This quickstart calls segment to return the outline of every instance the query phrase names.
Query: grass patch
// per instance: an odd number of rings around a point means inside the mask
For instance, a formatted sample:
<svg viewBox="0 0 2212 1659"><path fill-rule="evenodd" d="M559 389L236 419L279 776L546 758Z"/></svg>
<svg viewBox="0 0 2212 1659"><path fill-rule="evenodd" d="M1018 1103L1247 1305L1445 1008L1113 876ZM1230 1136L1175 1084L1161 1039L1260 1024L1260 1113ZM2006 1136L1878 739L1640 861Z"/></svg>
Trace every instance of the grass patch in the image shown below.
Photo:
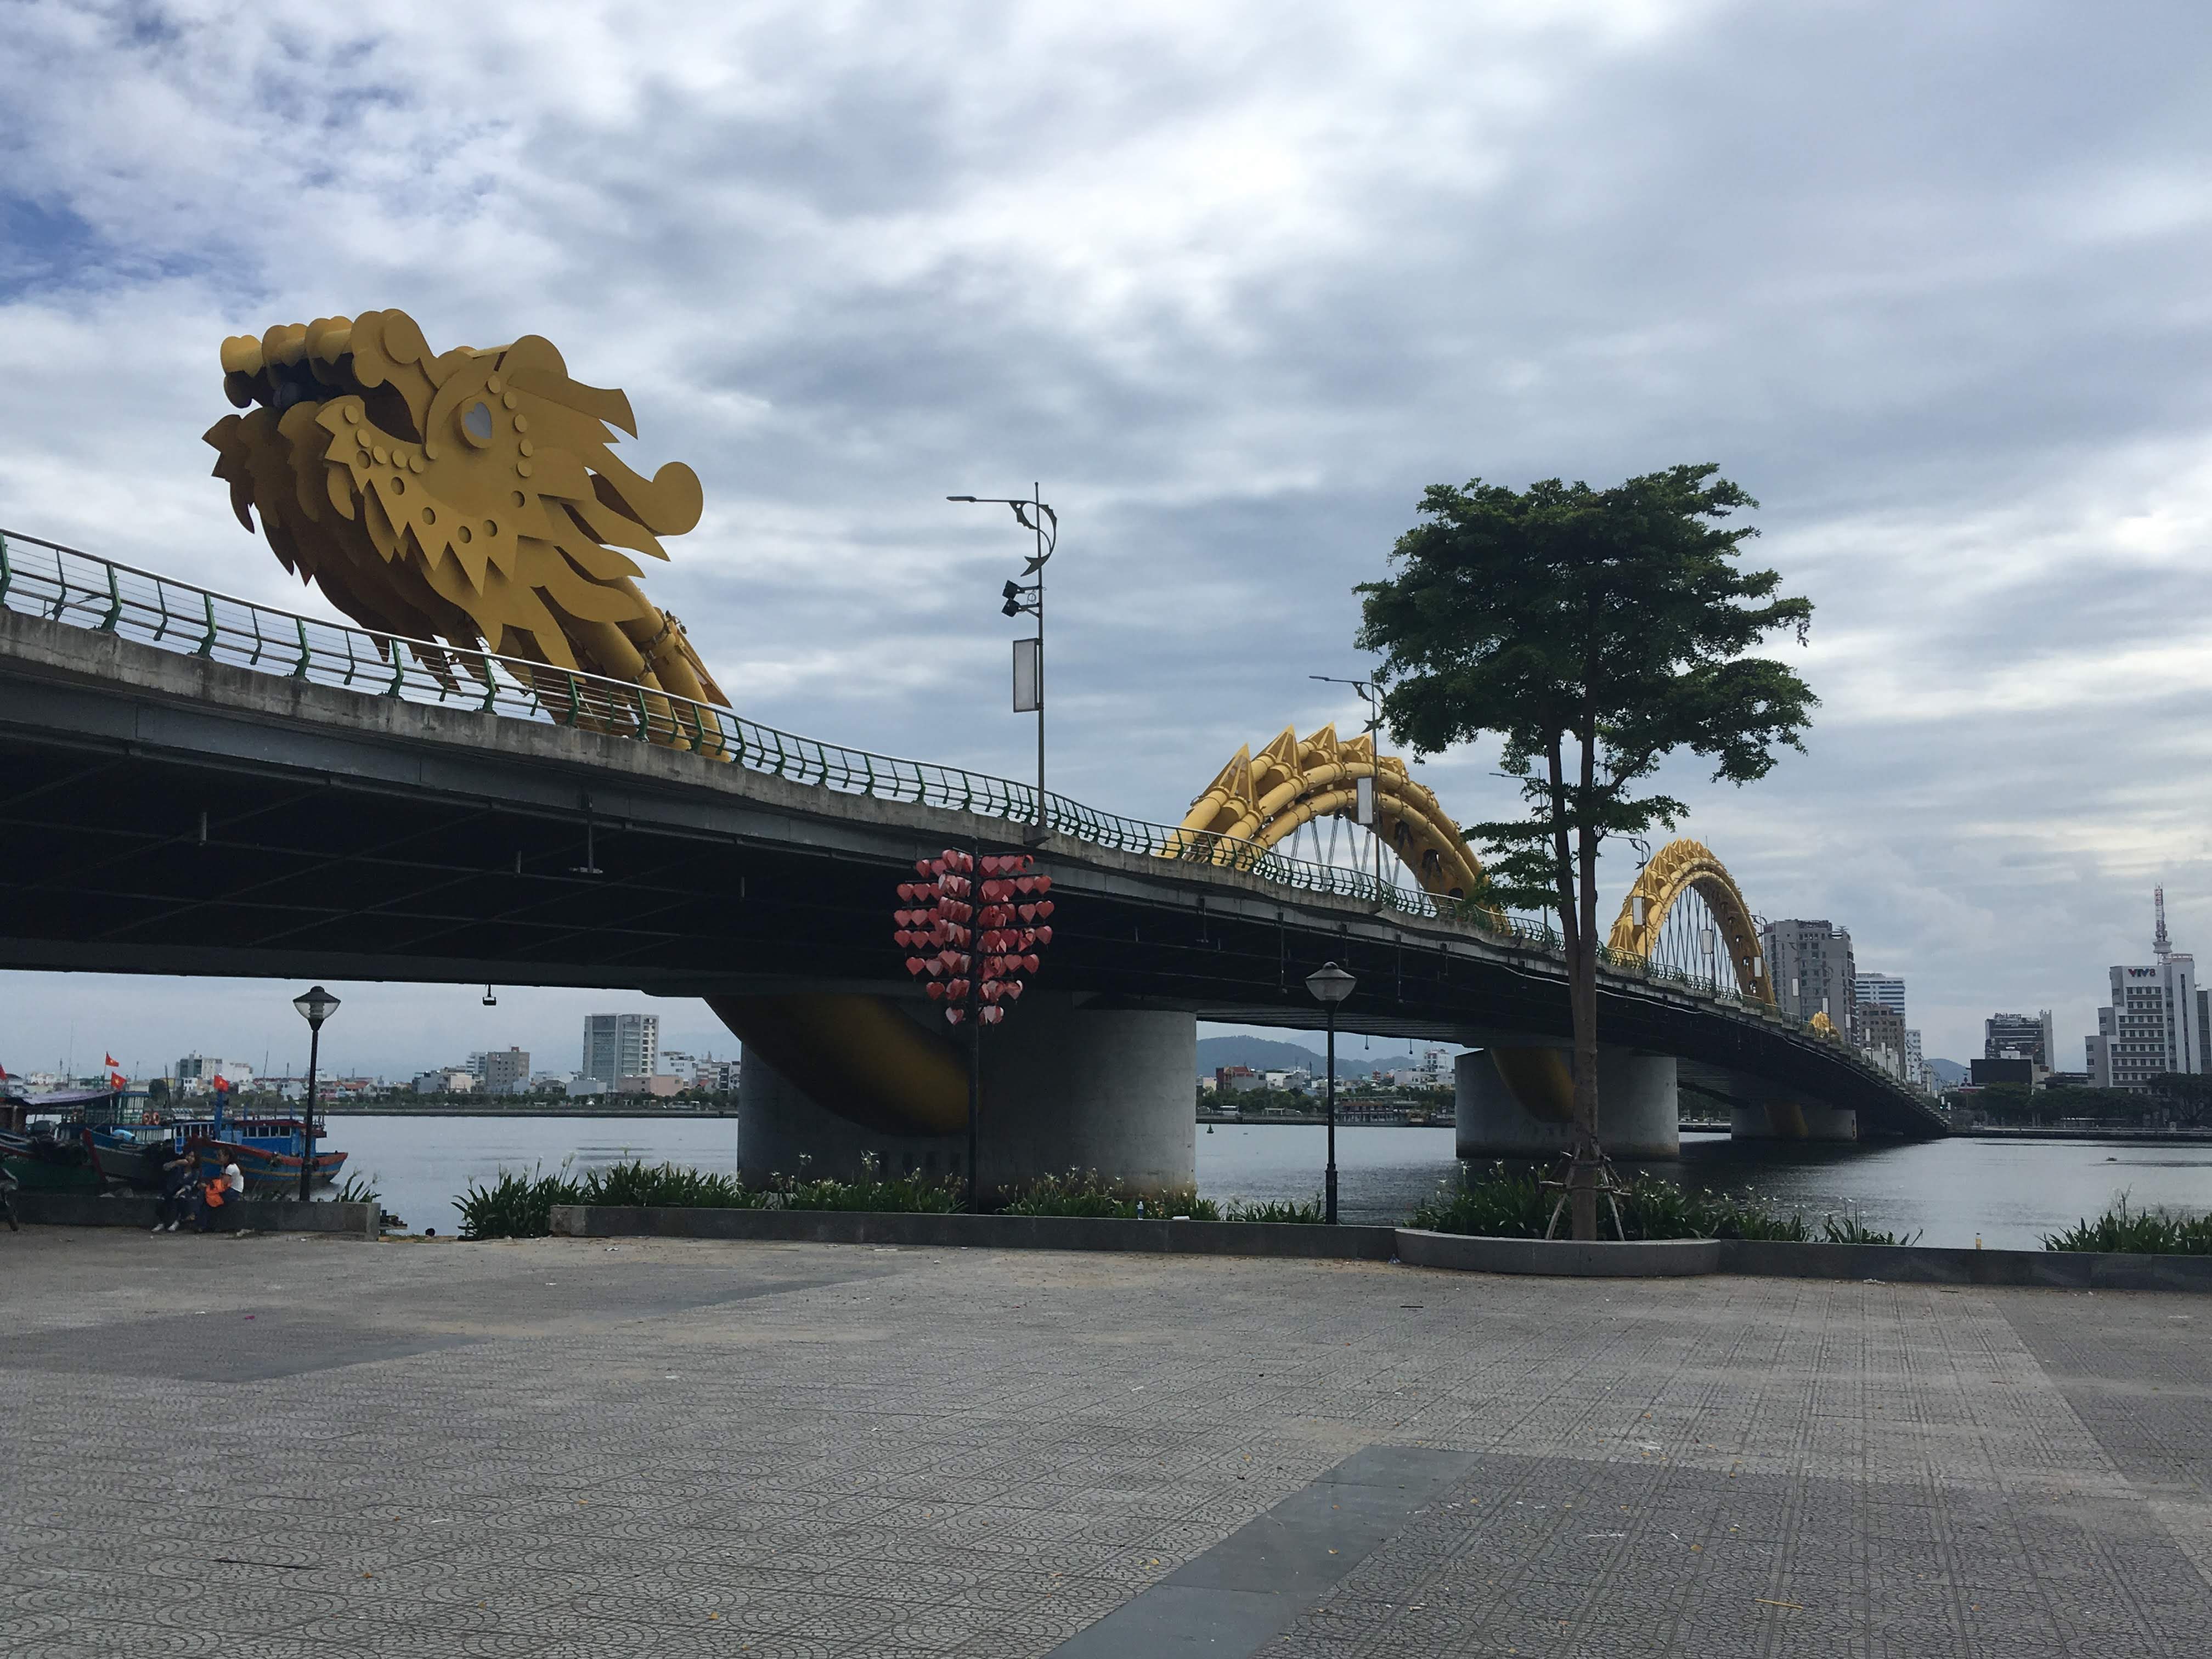
<svg viewBox="0 0 2212 1659"><path fill-rule="evenodd" d="M2112 1207L2094 1221L2082 1218L2072 1228L2043 1237L2046 1251L2081 1251L2190 1255L2212 1255L2212 1214L2191 1216L2161 1206L2136 1210L2124 1194Z"/></svg>

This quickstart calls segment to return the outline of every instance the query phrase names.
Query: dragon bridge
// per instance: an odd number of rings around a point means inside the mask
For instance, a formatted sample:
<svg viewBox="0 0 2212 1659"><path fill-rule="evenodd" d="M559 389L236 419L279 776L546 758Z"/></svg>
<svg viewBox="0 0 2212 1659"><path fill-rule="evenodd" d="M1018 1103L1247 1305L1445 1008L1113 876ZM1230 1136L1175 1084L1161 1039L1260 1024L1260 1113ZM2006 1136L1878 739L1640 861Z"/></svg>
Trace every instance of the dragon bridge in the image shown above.
<svg viewBox="0 0 2212 1659"><path fill-rule="evenodd" d="M1370 736L1341 740L1330 725L1300 740L1288 726L1255 756L1243 747L1193 803L1163 856L1230 863L1244 847L1275 848L1318 820L1350 812L1361 777L1375 779L1376 832L1425 890L1441 897L1473 898L1486 892L1489 885L1473 851L1430 789L1412 780L1402 759L1377 754Z"/></svg>
<svg viewBox="0 0 2212 1659"><path fill-rule="evenodd" d="M1767 963L1764 961L1756 921L1740 889L1716 854L1697 840L1681 837L1667 844L1644 865L1624 902L1607 942L1614 959L1636 958L1721 980L1720 958L1724 954L1735 989L1747 1000L1771 1005L1776 1002ZM1702 924L1693 913L1700 905L1705 913ZM1698 906L1684 902L1693 895Z"/></svg>

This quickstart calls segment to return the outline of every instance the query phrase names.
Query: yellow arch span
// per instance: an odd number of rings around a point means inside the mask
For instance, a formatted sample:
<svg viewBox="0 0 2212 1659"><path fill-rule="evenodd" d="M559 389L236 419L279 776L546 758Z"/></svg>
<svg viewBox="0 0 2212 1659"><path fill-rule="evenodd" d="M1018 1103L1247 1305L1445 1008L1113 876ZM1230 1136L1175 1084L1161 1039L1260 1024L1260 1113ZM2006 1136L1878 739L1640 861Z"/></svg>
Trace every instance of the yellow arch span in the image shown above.
<svg viewBox="0 0 2212 1659"><path fill-rule="evenodd" d="M1287 726L1256 756L1243 748L1193 804L1179 828L1191 836L1171 842L1162 856L1230 863L1238 842L1272 848L1309 822L1352 808L1358 778L1376 778L1377 830L1425 890L1443 897L1480 896L1489 887L1475 856L1431 791L1411 779L1402 759L1377 754L1369 736L1342 742L1331 725L1300 741Z"/></svg>
<svg viewBox="0 0 2212 1659"><path fill-rule="evenodd" d="M1711 911L1741 991L1748 998L1771 1005L1775 1000L1768 966L1763 959L1755 924L1744 896L1717 856L1701 842L1684 837L1668 843L1644 866L1624 902L1607 943L1614 955L1650 958L1668 911L1682 894L1695 890ZM1638 919L1638 899L1644 900L1642 920Z"/></svg>

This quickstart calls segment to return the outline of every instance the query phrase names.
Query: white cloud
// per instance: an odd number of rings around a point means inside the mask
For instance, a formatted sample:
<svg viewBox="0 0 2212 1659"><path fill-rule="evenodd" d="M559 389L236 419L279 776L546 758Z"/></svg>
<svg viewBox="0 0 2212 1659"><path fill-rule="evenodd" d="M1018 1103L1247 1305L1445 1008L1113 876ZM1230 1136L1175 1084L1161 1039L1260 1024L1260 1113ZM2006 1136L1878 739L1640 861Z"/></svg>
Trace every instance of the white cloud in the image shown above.
<svg viewBox="0 0 2212 1659"><path fill-rule="evenodd" d="M1044 482L1067 527L1054 577L1055 781L1107 808L1170 817L1239 744L1351 715L1304 676L1354 670L1352 582L1372 576L1428 482L1622 475L1682 459L1716 459L1763 500L1761 555L1821 607L1804 667L1826 702L1809 749L1750 792L1715 792L1686 768L1682 792L1768 914L1828 915L1861 934L1861 960L1907 975L1933 1051L1962 1054L1990 1006L2061 1005L2078 1028L2106 962L2138 950L2145 886L2164 872L2180 931L2212 946L2212 873L2196 797L2208 652L2197 578L2212 508L2204 40L2183 0L2108 8L2093 32L2057 4L1198 6L1032 4L583 7L30 3L15 6L0 79L0 521L258 597L315 607L231 520L198 434L222 412L214 351L224 334L380 304L411 309L439 344L547 333L581 376L630 391L646 464L683 458L707 480L708 516L651 585L685 620L749 714L829 738L1021 772L1028 731L1002 708L1007 635L991 597L1019 549L1010 526L940 499ZM1444 799L1470 819L1494 811L1501 787L1473 754L1431 767Z"/></svg>

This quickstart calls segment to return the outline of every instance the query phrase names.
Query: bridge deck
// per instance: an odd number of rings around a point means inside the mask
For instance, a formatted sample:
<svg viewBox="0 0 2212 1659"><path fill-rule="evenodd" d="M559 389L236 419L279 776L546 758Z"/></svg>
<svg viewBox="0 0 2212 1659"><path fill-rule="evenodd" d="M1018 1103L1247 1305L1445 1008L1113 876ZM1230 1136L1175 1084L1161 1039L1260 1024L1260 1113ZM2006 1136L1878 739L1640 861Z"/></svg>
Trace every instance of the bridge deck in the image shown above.
<svg viewBox="0 0 2212 1659"><path fill-rule="evenodd" d="M913 994L889 935L892 885L913 859L945 845L1018 846L1018 830L1004 819L828 789L620 738L315 684L0 610L0 965L119 971L618 986L669 994L804 988ZM1045 847L1063 900L1044 982L1096 997L1253 1024L1312 1026L1303 975L1332 957L1361 978L1349 1018L1376 1033L1463 1041L1564 1041L1571 1030L1561 963L1554 954L1444 915L1406 915L1360 897L1302 890L1214 865L1178 863L1055 836ZM1859 1113L1869 1133L1943 1133L1925 1098L1760 1006L1609 971L1601 997L1607 1041L1675 1054L1709 1073L1765 1078Z"/></svg>

